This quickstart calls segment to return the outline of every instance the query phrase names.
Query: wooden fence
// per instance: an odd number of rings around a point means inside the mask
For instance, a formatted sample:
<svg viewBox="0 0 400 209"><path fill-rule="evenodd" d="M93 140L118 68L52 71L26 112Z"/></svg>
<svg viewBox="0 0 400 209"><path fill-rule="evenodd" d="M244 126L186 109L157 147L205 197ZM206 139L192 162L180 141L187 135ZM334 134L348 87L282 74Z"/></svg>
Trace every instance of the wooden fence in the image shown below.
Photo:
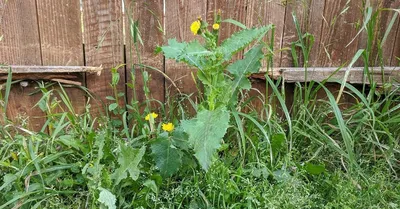
<svg viewBox="0 0 400 209"><path fill-rule="evenodd" d="M309 62L311 66L326 67L339 66L352 58L358 49L365 47L366 37L363 33L349 46L345 47L356 35L362 25L364 1L357 0L189 0L14 0L0 0L0 63L7 65L70 66L103 66L102 75L90 74L79 76L68 73L63 74L82 83L102 99L113 93L110 87L111 77L111 68L126 62L126 66L119 68L120 78L119 91L126 93L129 102L133 93L125 84L131 82L131 66L139 62L157 68L172 78L183 93L196 92L188 67L171 60L165 60L163 56L154 54L155 47L160 46L170 38L187 41L196 38L189 30L190 24L199 16L208 21L212 21L216 10L221 8L223 19L230 18L237 20L248 26L275 24L275 50L274 66L292 67L292 59L290 50L280 50L290 47L290 43L298 39L291 12L295 12L301 24L301 30L315 35L315 42ZM27 85L14 84L9 99L7 111L8 117L17 120L28 116L32 128L39 130L45 120L44 113L37 107L32 107L40 100L41 94L28 95L37 88L36 82L31 81ZM396 66L400 62L395 58L400 56L400 21L397 20L393 26L383 50L384 63L388 66ZM152 97L161 101L165 100L166 90L170 84L160 73L151 71L150 89ZM77 88L67 88L77 112L82 110L87 100L83 91ZM376 35L382 38L395 12L387 11L380 13ZM139 45L140 56L136 55L131 35L132 25L137 20L143 45ZM396 9L400 7L400 1L386 0L370 0L371 6ZM144 99L141 73L136 73L136 92L139 101ZM221 40L239 28L224 22L221 26ZM266 85L255 85L262 88Z"/></svg>

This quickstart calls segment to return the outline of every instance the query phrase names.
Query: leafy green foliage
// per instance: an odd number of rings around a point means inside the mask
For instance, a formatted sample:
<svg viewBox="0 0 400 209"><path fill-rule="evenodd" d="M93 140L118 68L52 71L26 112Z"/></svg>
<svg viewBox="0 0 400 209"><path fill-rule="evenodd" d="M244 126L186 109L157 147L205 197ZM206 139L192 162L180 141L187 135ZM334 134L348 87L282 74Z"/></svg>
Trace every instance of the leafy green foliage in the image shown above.
<svg viewBox="0 0 400 209"><path fill-rule="evenodd" d="M199 112L195 119L187 120L182 122L182 126L185 131L189 136L189 142L194 149L195 153L195 156L204 170L207 170L210 166L217 149L220 147L222 138L225 134L229 124L229 112L223 108L212 111L204 110Z"/></svg>
<svg viewBox="0 0 400 209"><path fill-rule="evenodd" d="M116 199L115 195L114 195L109 191L105 189L101 188L100 189L101 191L99 195L98 201L105 205L109 209L116 209Z"/></svg>
<svg viewBox="0 0 400 209"><path fill-rule="evenodd" d="M257 73L261 67L261 63L260 61L263 57L264 55L262 51L262 46L258 45L249 50L245 55L245 59L239 60L232 64L228 66L227 70L231 73L232 73L235 78L233 82L233 87L231 87L235 90L238 88L243 89L250 90L251 86L251 84L249 80L248 80L246 76L250 75L252 73Z"/></svg>
<svg viewBox="0 0 400 209"><path fill-rule="evenodd" d="M207 50L207 49L200 44L197 40L187 43L184 42L182 43L177 42L176 39L172 39L168 40L168 44L169 45L161 47L162 51L164 52L164 56L167 58L174 59L177 61L182 61L187 63L200 69L203 69L204 61L204 57L209 55L213 52Z"/></svg>
<svg viewBox="0 0 400 209"><path fill-rule="evenodd" d="M143 146L139 149L136 149L125 145L125 144L121 143L120 147L121 149L118 160L120 167L113 173L112 178L115 179L115 183L116 185L120 183L120 181L128 177L128 173L132 179L133 180L137 180L139 176L140 173L139 164L143 157L145 153L146 148L147 147Z"/></svg>
<svg viewBox="0 0 400 209"><path fill-rule="evenodd" d="M226 60L230 60L232 56L233 55L247 46L253 41L257 39L259 39L265 36L268 31L272 29L272 25L268 25L263 27L258 28L244 29L240 31L235 33L230 37L223 41L222 45L217 49L222 52L225 61Z"/></svg>
<svg viewBox="0 0 400 209"><path fill-rule="evenodd" d="M152 153L154 160L156 163L156 165L160 171L161 175L165 177L169 177L176 173L181 165L182 161L182 155L181 151L176 148L168 137L169 136L159 136L153 143L152 141L151 147Z"/></svg>

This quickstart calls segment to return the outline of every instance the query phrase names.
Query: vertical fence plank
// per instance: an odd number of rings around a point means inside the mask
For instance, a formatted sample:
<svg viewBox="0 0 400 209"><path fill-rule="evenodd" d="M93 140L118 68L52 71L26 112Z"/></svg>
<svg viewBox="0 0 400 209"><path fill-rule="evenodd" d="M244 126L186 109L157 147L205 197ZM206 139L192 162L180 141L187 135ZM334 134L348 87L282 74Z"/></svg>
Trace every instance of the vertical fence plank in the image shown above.
<svg viewBox="0 0 400 209"><path fill-rule="evenodd" d="M69 65L82 66L84 65L83 52L83 47L81 21L80 2L79 0L60 0L56 1L50 0L37 0L38 16L42 57L43 65L57 65L64 66ZM76 112L79 113L84 110L85 102L85 92L78 88L64 88L68 95ZM83 76L78 80L84 83Z"/></svg>
<svg viewBox="0 0 400 209"><path fill-rule="evenodd" d="M375 39L375 45L372 59L375 61L377 54L378 54L377 43L378 40L382 40L389 25L393 17L396 12L394 11L385 11L381 10L378 17L377 27L375 31L374 36L378 38ZM397 45L393 44L396 40L396 35L399 25L399 17L397 17L397 21L393 25L391 30L387 37L386 41L382 47L383 65L388 66L391 64L391 59L393 51ZM387 8L396 9L400 8L400 1L384 0L372 0L372 4L374 11L378 10L380 8ZM375 65L380 65L379 60Z"/></svg>
<svg viewBox="0 0 400 209"><path fill-rule="evenodd" d="M164 86L165 78L161 73L149 68L140 68L137 64L146 65L157 69L162 72L164 72L164 59L162 54L156 55L155 50L157 46L161 46L164 42L163 38L163 0L128 0L126 7L126 46L127 68L128 83L132 83L132 77L129 73L133 72L135 76L135 86L136 98L139 102L143 102L146 98L143 87L144 84L142 74L142 70L149 72L150 80L148 86L150 93L150 99L154 99L163 102L165 98L165 91ZM135 22L137 22L138 35L143 42L141 43L139 39L134 37L133 31ZM128 102L130 102L133 97L133 92L131 88L128 88ZM152 107L157 107L159 103L152 103Z"/></svg>
<svg viewBox="0 0 400 209"><path fill-rule="evenodd" d="M391 66L400 66L400 20L399 22L397 31L397 35L394 43L395 43L392 55L391 62Z"/></svg>
<svg viewBox="0 0 400 209"><path fill-rule="evenodd" d="M319 47L319 52L320 56L318 64L320 66L324 66L328 67L333 66L339 66L352 59L358 48L358 44L359 36L348 46L344 47L349 44L356 35L359 29L358 25L363 16L362 11L362 1L356 1L338 0L336 1L326 1L324 15L324 19L321 36L321 43Z"/></svg>
<svg viewBox="0 0 400 209"><path fill-rule="evenodd" d="M275 24L274 48L274 66L279 66L280 62L281 56L280 50L282 41L284 25L285 17L285 6L283 5L281 0L273 0L269 1L261 0L254 0L249 2L249 4L247 8L247 12L246 25L250 27L266 25L271 24ZM269 43L271 37L269 35L267 42Z"/></svg>
<svg viewBox="0 0 400 209"><path fill-rule="evenodd" d="M172 0L166 2L165 9L165 26L166 40L170 39L175 38L179 41L189 41L196 37L190 30L190 26L193 21L197 20L197 17L200 16L204 19L206 17L207 7L207 0L191 1ZM176 84L182 93L190 94L197 91L195 84L192 78L190 73L195 71L191 68L184 64L177 63L173 60L165 60L165 69L166 73ZM166 87L171 86L167 81Z"/></svg>
<svg viewBox="0 0 400 209"><path fill-rule="evenodd" d="M14 0L12 1L3 2L3 15L1 18L1 30L3 38L0 42L0 56L1 64L28 65L42 65L41 58L37 14L35 0ZM40 94L28 95L35 89L36 83L30 81L28 87L23 87L18 84L13 85L10 95L7 110L7 116L14 121L21 122L22 118L27 117L28 127L36 131L40 130L45 120L43 112L37 107L33 108L33 105L37 103L41 96Z"/></svg>
<svg viewBox="0 0 400 209"><path fill-rule="evenodd" d="M247 0L208 0L207 5L207 20L210 25L211 26L214 21L214 17L217 11L220 9L222 14L221 15L222 19L233 19L242 23L246 25L246 16ZM220 27L220 32L219 39L222 41L227 38L232 34L240 29L239 27L229 23L222 23Z"/></svg>
<svg viewBox="0 0 400 209"><path fill-rule="evenodd" d="M303 1L297 0L292 2L288 2L287 5L285 26L283 40L283 48L287 48L282 53L281 66L293 66L293 60L291 50L291 43L299 40L298 33L296 29L295 24L293 18L293 13L295 14L299 23L300 27L302 33L309 33L313 35L315 39L309 58L309 66L318 66L317 60L320 58L320 54L318 50L318 46L320 45L321 31L323 20L323 14L325 5L325 1L319 1L311 0ZM304 63L304 59L301 51L297 48L297 53L299 57L299 66L302 66Z"/></svg>
<svg viewBox="0 0 400 209"><path fill-rule="evenodd" d="M83 0L83 16L84 30L85 58L87 66L103 66L103 71L100 76L90 74L86 75L87 88L105 103L110 103L106 100L106 96L113 96L114 94L110 85L112 77L111 68L124 63L123 31L122 6L122 0ZM120 81L117 87L117 91L125 93L125 70L122 66L118 71L120 75ZM90 104L94 105L100 112L102 107L98 101ZM119 102L122 105L124 98L120 98ZM94 114L99 114L99 112L94 112Z"/></svg>

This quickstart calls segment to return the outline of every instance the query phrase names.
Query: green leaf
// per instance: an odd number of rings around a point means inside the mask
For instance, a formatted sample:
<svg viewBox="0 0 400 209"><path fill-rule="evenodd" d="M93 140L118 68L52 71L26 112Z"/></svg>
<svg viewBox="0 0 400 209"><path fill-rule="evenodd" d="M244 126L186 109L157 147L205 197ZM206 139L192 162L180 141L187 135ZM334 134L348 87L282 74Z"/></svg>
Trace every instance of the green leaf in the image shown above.
<svg viewBox="0 0 400 209"><path fill-rule="evenodd" d="M229 113L226 109L222 108L213 111L203 110L198 113L196 118L189 120L182 121L182 126L184 130L189 136L189 144L193 147L195 152L195 156L204 170L208 170L211 164L212 159L217 150L221 145L221 141L227 130L229 123Z"/></svg>
<svg viewBox="0 0 400 209"><path fill-rule="evenodd" d="M108 100L115 101L116 99L114 97L110 96L106 96L107 101Z"/></svg>
<svg viewBox="0 0 400 209"><path fill-rule="evenodd" d="M239 27L243 29L247 29L247 27L242 23L233 19L226 19L221 22L225 22L230 23Z"/></svg>
<svg viewBox="0 0 400 209"><path fill-rule="evenodd" d="M232 64L228 66L228 71L234 75L235 79L234 78L234 83L233 90L235 91L237 88L250 90L249 89L251 88L251 84L249 80L247 79L247 75L258 72L261 67L261 63L260 61L263 57L262 47L263 46L259 45L255 47L254 47L245 54L245 58L241 60L239 60Z"/></svg>
<svg viewBox="0 0 400 209"><path fill-rule="evenodd" d="M109 111L112 111L118 107L118 104L117 103L113 103L109 105Z"/></svg>
<svg viewBox="0 0 400 209"><path fill-rule="evenodd" d="M317 165L310 163L306 163L305 168L306 171L310 174L314 175L318 175L324 172L325 170L325 166L324 164L318 165Z"/></svg>
<svg viewBox="0 0 400 209"><path fill-rule="evenodd" d="M113 173L112 178L115 179L114 185L118 185L122 179L128 178L127 177L129 172L130 177L134 180L134 181L138 179L140 172L138 166L145 153L146 148L147 147L143 146L139 149L134 149L136 148L129 147L121 143L121 150L119 154L118 163L121 166Z"/></svg>
<svg viewBox="0 0 400 209"><path fill-rule="evenodd" d="M200 69L203 69L203 64L205 60L205 58L204 57L212 54L212 52L203 47L197 40L187 43L180 43L175 40L177 39L170 39L167 46L163 46L162 49L166 58L174 59L177 61L183 61L191 65Z"/></svg>
<svg viewBox="0 0 400 209"><path fill-rule="evenodd" d="M102 203L103 204L109 208L107 209L116 209L116 199L115 195L114 195L109 191L105 189L101 188L99 190L101 191L99 195L98 201Z"/></svg>
<svg viewBox="0 0 400 209"><path fill-rule="evenodd" d="M163 177L169 177L171 176L178 171L180 166L181 166L182 160L181 161L182 153L174 146L173 146L171 141L166 137L158 137L151 145L152 155L160 172Z"/></svg>
<svg viewBox="0 0 400 209"><path fill-rule="evenodd" d="M188 142L188 135L186 134L181 126L180 126L175 129L171 138L172 144L177 147L181 149L182 150L189 150L190 146Z"/></svg>
<svg viewBox="0 0 400 209"><path fill-rule="evenodd" d="M219 51L223 53L224 59L226 61L231 59L232 55L243 49L247 46L253 41L262 37L272 28L272 25L268 25L263 27L257 28L245 29L235 33L229 38L223 41L223 42L219 48Z"/></svg>
<svg viewBox="0 0 400 209"><path fill-rule="evenodd" d="M146 180L143 184L145 186L155 193L158 194L158 188L154 180L151 180L150 179Z"/></svg>
<svg viewBox="0 0 400 209"><path fill-rule="evenodd" d="M10 185L16 180L17 180L18 177L16 175L12 174L5 174L3 178L4 179L4 183L3 184L0 188L0 192L1 191L5 188Z"/></svg>

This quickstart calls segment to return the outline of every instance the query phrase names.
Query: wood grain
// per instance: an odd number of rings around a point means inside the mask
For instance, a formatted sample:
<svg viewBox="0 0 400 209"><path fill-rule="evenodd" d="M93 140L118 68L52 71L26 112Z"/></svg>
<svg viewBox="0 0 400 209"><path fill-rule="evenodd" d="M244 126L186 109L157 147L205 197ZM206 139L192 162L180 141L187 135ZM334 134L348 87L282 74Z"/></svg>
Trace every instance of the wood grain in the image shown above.
<svg viewBox="0 0 400 209"><path fill-rule="evenodd" d="M97 67L75 66L43 66L21 65L12 65L10 66L0 66L0 74L4 73L7 74L10 67L11 67L12 73L15 74L36 73L36 74L55 73L63 74L66 73L84 73L84 72L92 74L94 73L97 74L101 74L101 73L103 69L102 67Z"/></svg>
<svg viewBox="0 0 400 209"><path fill-rule="evenodd" d="M396 34L398 30L399 25L400 13L388 36L386 41L382 47L383 52L383 65L391 65L391 59L393 55L393 51L397 45L395 44L396 40ZM375 32L375 36L382 40L386 31L387 30L391 20L392 20L393 16L396 12L394 11L380 11L377 25L377 29ZM378 8L387 8L396 9L400 8L400 1L384 0L372 0L375 11ZM375 43L375 47L372 59L375 60L378 52L376 46L377 48L377 43ZM377 61L376 66L381 65Z"/></svg>
<svg viewBox="0 0 400 209"><path fill-rule="evenodd" d="M309 33L313 35L315 39L312 49L310 53L308 62L308 66L319 66L318 60L321 58L320 53L318 50L320 44L321 36L321 30L323 21L323 14L325 6L325 1L315 0L295 0L287 3L285 26L284 30L283 43L283 47L287 49L282 52L281 66L294 66L291 50L290 50L292 42L296 42L299 38L298 33L296 29L293 17L293 12L296 16L297 20L299 23L302 34ZM297 54L299 57L299 66L303 66L304 60L302 53L298 47L297 49Z"/></svg>
<svg viewBox="0 0 400 209"><path fill-rule="evenodd" d="M80 4L80 0L59 0L55 1L51 0L37 0L37 7L40 38L42 59L42 65L82 66L84 65L83 50L83 42L81 22ZM74 114L81 114L85 109L86 100L85 97L85 92L78 88L73 87L64 89L71 101L74 108ZM84 78L80 75L75 81L69 82L72 84L80 84L84 83ZM61 79L53 80L54 81L61 81L65 83L65 79ZM61 108L55 111L60 111L67 108Z"/></svg>
<svg viewBox="0 0 400 209"><path fill-rule="evenodd" d="M338 0L336 1L326 1L324 16L324 20L321 35L321 42L318 52L320 56L317 66L324 66L328 67L333 66L340 66L344 63L351 60L358 49L358 41L359 37L351 44L347 47L344 47L350 43L360 29L357 27L363 17L362 10L362 1L356 1Z"/></svg>
<svg viewBox="0 0 400 209"><path fill-rule="evenodd" d="M86 75L87 88L105 103L111 103L104 98L114 95L110 85L112 77L110 69L124 62L123 30L122 7L122 1L118 0L83 0L83 7L84 37L86 66L102 66L104 69L101 76L93 75ZM125 68L123 67L118 70L120 77L120 81L117 87L118 91L125 93ZM105 110L103 109L98 100L97 102L91 101L92 109L96 107L98 111L93 111L96 116ZM120 105L124 105L124 98L119 98Z"/></svg>
<svg viewBox="0 0 400 209"><path fill-rule="evenodd" d="M247 8L246 25L249 27L264 26L270 24L275 24L274 49L274 66L280 66L281 55L280 51L282 43L284 26L286 8L285 7L280 0L273 0L269 1L261 0L254 0L249 2ZM270 34L265 40L269 44L270 38Z"/></svg>
<svg viewBox="0 0 400 209"><path fill-rule="evenodd" d="M150 79L148 87L150 91L150 98L164 102L165 98L165 89L164 85L165 79L163 75L157 71L142 67L139 67L137 64L147 65L157 69L162 72L164 72L164 59L162 54L155 55L155 48L164 44L163 30L163 0L127 0L126 13L128 17L126 20L126 41L127 73L128 83L132 82L131 72L135 73L135 87L136 99L142 104L146 99L145 93L143 89L144 81L143 82L142 70L149 72ZM138 21L138 28L143 45L137 39L137 44L138 48L136 49L133 35L130 30L135 21ZM131 88L128 88L128 102L130 102L133 97L133 92ZM157 102L153 102L151 106L156 109L159 106Z"/></svg>
<svg viewBox="0 0 400 209"><path fill-rule="evenodd" d="M167 2L165 6L165 32L166 40L170 39L175 38L179 41L190 41L197 37L190 31L190 26L193 21L197 20L197 17L200 16L205 20L207 13L207 0L191 1L172 0ZM197 91L196 86L192 78L191 73L196 73L195 69L189 67L185 64L177 63L173 60L165 60L165 71L168 76L174 81L182 93L190 94ZM170 82L166 82L167 91L171 86ZM172 95L175 93L175 90L171 87Z"/></svg>
<svg viewBox="0 0 400 209"><path fill-rule="evenodd" d="M391 60L391 66L400 66L400 18L399 18L398 22L397 33L395 41L393 42L391 42L395 44L394 45ZM398 15L400 16L400 14Z"/></svg>
<svg viewBox="0 0 400 209"><path fill-rule="evenodd" d="M363 67L354 67L349 69L345 68L338 71L338 69L334 67L309 67L308 70L308 74L307 81L314 81L321 82L328 78L328 82L335 82L344 78L346 71L350 71L347 80L349 83L360 84L364 83L362 74L363 75L364 70ZM381 85L385 82L399 83L400 79L400 68L396 67L373 68L371 66L370 71L374 81L379 85ZM305 82L305 72L304 68L290 68L278 67L273 69L268 73L273 79L277 79L282 76L286 83L287 82ZM263 79L266 69L262 69L259 74L252 75L253 78ZM365 80L365 83L368 84L368 80ZM382 79L383 76L384 82Z"/></svg>
<svg viewBox="0 0 400 209"><path fill-rule="evenodd" d="M14 0L5 2L2 9L1 28L3 38L0 42L0 59L3 64L26 65L41 65L40 43L39 36L37 14L35 0ZM35 90L36 83L32 82L28 87L23 87L18 84L13 85L11 91L9 98L9 102L7 110L7 114L8 118L14 121L18 125L24 125L26 121L29 128L35 131L40 131L45 120L43 112L38 108L32 106L37 103L41 97L41 95L37 94L29 96L30 93Z"/></svg>

